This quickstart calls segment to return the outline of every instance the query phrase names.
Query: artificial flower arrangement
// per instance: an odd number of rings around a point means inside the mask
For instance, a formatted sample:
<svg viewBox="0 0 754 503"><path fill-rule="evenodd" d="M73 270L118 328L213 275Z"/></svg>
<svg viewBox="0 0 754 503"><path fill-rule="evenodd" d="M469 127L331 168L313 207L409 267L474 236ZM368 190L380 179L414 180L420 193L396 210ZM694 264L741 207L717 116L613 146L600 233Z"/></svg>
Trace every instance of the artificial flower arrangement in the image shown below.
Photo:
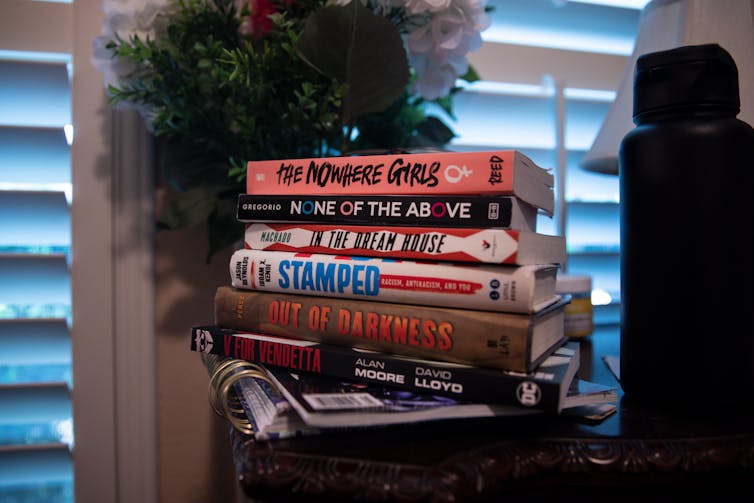
<svg viewBox="0 0 754 503"><path fill-rule="evenodd" d="M94 63L102 72L111 103L139 110L161 147L160 175L176 189L176 196L157 221L160 228L180 228L207 221L209 234L209 260L215 252L239 240L244 229L235 219L236 197L244 188L246 161L253 160L340 155L362 150L430 147L443 148L455 133L437 116L429 113L426 105L431 102L452 119L452 96L459 91L457 80L477 81L466 55L481 46L481 33L490 23L485 0L103 0L105 18L101 35L94 42Z"/></svg>

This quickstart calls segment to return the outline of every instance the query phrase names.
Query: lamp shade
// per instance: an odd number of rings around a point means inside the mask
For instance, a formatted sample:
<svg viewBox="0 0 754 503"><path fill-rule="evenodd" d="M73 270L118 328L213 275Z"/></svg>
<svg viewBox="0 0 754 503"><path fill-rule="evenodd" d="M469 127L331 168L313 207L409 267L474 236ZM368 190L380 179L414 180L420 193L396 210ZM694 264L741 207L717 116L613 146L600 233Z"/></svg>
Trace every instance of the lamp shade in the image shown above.
<svg viewBox="0 0 754 503"><path fill-rule="evenodd" d="M754 126L754 0L652 0L642 10L633 52L624 72L617 94L591 147L581 160L581 165L585 170L614 175L618 175L618 153L621 140L632 128L634 70L636 61L642 54L661 51L687 45L697 45L709 43L717 43L728 51L734 59L738 68L741 109L738 118Z"/></svg>

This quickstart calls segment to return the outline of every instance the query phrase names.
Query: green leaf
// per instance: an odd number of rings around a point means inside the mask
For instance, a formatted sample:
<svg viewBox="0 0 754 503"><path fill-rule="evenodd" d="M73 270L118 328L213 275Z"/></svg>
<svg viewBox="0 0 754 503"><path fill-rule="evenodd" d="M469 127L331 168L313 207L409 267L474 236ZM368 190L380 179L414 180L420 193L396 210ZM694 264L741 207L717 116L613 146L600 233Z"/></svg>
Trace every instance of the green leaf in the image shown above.
<svg viewBox="0 0 754 503"><path fill-rule="evenodd" d="M467 72L465 74L460 76L460 80L461 79L467 82L472 83L479 81L480 77L473 66L469 65Z"/></svg>
<svg viewBox="0 0 754 503"><path fill-rule="evenodd" d="M447 125L436 117L430 116L425 119L422 123L417 126L417 130L421 136L427 139L432 145L444 145L451 141L456 135Z"/></svg>
<svg viewBox="0 0 754 503"><path fill-rule="evenodd" d="M192 226L204 222L212 214L216 207L217 203L217 197L210 189L203 187L199 187L175 195L168 205L159 219L158 223L161 227L173 230Z"/></svg>
<svg viewBox="0 0 754 503"><path fill-rule="evenodd" d="M344 124L350 124L360 115L382 111L398 99L402 94L409 80L409 66L401 37L396 27L386 18L376 15L358 1L352 1L348 6L328 6L317 9L308 17L303 31L296 45L299 56L323 74L348 85L342 104L342 119Z"/></svg>

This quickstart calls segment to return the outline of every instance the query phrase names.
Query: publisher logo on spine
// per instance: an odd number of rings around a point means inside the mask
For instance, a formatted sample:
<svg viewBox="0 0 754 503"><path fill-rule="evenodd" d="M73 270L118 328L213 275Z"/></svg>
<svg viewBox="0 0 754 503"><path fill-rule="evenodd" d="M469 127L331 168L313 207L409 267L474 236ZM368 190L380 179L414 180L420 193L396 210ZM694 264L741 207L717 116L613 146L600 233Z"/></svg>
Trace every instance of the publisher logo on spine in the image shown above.
<svg viewBox="0 0 754 503"><path fill-rule="evenodd" d="M541 390L537 383L529 381L524 381L517 386L516 393L516 397L521 404L528 407L535 406L541 401Z"/></svg>
<svg viewBox="0 0 754 503"><path fill-rule="evenodd" d="M488 220L492 220L495 221L499 219L500 217L500 207L499 203L493 202L488 205Z"/></svg>
<svg viewBox="0 0 754 503"><path fill-rule="evenodd" d="M214 343L211 333L209 331L201 329L196 329L194 336L194 344L197 351L205 353L210 353Z"/></svg>

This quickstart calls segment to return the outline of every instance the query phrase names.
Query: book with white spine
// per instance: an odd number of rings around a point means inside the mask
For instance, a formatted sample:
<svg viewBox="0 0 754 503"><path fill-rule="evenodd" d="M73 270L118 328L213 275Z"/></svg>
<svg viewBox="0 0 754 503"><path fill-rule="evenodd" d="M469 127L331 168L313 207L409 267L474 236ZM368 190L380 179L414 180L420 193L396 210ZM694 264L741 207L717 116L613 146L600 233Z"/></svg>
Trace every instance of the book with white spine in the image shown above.
<svg viewBox="0 0 754 503"><path fill-rule="evenodd" d="M336 255L240 249L233 253L229 266L231 286L243 289L294 293L319 296L331 296L389 302L452 307L507 312L534 313L560 300L555 288L558 266L550 264L510 265L401 260L351 255Z"/></svg>

